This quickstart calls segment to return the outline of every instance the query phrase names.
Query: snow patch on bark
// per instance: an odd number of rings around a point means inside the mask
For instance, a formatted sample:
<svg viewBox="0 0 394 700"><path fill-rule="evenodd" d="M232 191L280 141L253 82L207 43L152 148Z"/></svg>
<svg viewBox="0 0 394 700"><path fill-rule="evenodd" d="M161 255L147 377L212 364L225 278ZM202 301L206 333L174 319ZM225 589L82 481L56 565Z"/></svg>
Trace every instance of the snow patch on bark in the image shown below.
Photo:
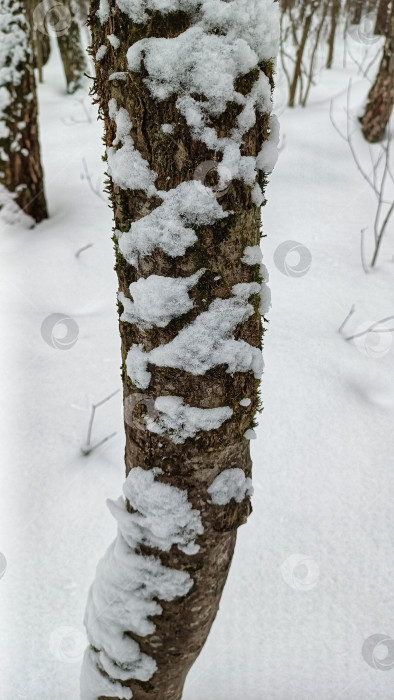
<svg viewBox="0 0 394 700"><path fill-rule="evenodd" d="M104 696L121 700L130 700L132 697L132 691L117 681L112 681L100 671L101 666L98 665L97 655L92 649L88 648L85 652L83 663L83 672L81 676L80 696L82 700L97 700L98 697Z"/></svg>
<svg viewBox="0 0 394 700"><path fill-rule="evenodd" d="M280 124L275 114L270 116L269 126L270 130L269 137L263 144L261 149L256 159L257 167L267 173L271 173L276 165L278 158L278 148L280 136Z"/></svg>
<svg viewBox="0 0 394 700"><path fill-rule="evenodd" d="M120 45L120 41L118 37L117 38L115 34L109 34L108 33L107 38L114 50L116 50L118 49Z"/></svg>
<svg viewBox="0 0 394 700"><path fill-rule="evenodd" d="M206 312L202 312L193 322L181 330L175 338L167 344L158 346L149 352L145 351L142 345L133 345L130 349L126 360L127 374L138 388L148 388L152 376L147 369L149 363L162 367L170 367L186 371L198 376L219 365L227 365L228 373L253 371L256 377L261 377L264 365L262 355L259 349L242 340L236 340L233 334L237 326L254 314L254 307L248 303L249 296L260 292L260 285L256 283L241 283L232 287L233 297L224 299L215 299Z"/></svg>
<svg viewBox="0 0 394 700"><path fill-rule="evenodd" d="M155 407L160 414L156 421L149 417L146 418L146 426L150 431L160 435L167 435L172 442L176 444L183 444L187 438L192 438L200 431L209 431L217 429L227 420L232 416L233 412L231 408L226 406L209 409L203 409L185 405L182 398L177 396L159 396L155 402Z"/></svg>
<svg viewBox="0 0 394 700"><path fill-rule="evenodd" d="M109 0L100 0L98 12L96 13L101 23L102 24L104 24L108 21L109 17L110 10L109 5Z"/></svg>
<svg viewBox="0 0 394 700"><path fill-rule="evenodd" d="M195 542L196 537L204 532L199 512L192 509L192 505L188 501L187 492L167 484L156 481L155 477L159 472L155 469L155 473L136 467L131 470L123 488L124 494L131 506L137 512L131 513L127 510L123 499L108 502L111 512L117 520L119 529L124 539L130 547L135 547L139 544L144 544L167 552L174 545L187 554L196 554L200 548Z"/></svg>
<svg viewBox="0 0 394 700"><path fill-rule="evenodd" d="M163 199L163 203L146 216L131 224L129 231L124 233L116 232L119 237L119 250L129 263L137 267L139 258L151 255L155 249L160 249L169 256L176 257L184 255L185 251L197 241L197 235L193 226L211 225L217 220L228 216L217 202L214 192L200 182L192 180L181 184L168 192L159 191L159 196Z"/></svg>
<svg viewBox="0 0 394 700"><path fill-rule="evenodd" d="M231 468L223 471L218 475L208 489L208 492L211 497L211 503L217 505L227 505L233 499L238 503L242 502L246 496L251 496L253 493L252 479L246 477L242 469L238 468Z"/></svg>
<svg viewBox="0 0 394 700"><path fill-rule="evenodd" d="M188 293L206 270L202 269L193 275L185 278L175 278L152 275L147 278L140 278L137 282L133 282L129 287L130 294L132 299L127 298L121 291L117 296L125 310L121 316L121 321L137 325L141 329L149 329L155 326L165 328L171 320L186 313L193 308L193 302Z"/></svg>
<svg viewBox="0 0 394 700"><path fill-rule="evenodd" d="M132 125L129 115L126 109L122 108L118 109L116 100L113 97L109 102L109 116L116 124L117 129L115 139L111 147L107 147L108 172L114 183L123 189L142 190L149 196L154 196L157 192L155 185L157 174L151 170L148 163L134 147L134 143L130 133Z"/></svg>
<svg viewBox="0 0 394 700"><path fill-rule="evenodd" d="M200 514L188 501L187 492L167 484L155 481L161 470L147 471L137 467L131 470L124 485L124 494L133 512L128 511L124 498L108 504L118 524L118 534L98 565L95 578L89 593L85 617L85 623L91 648L85 654L81 678L81 700L95 700L99 697L104 696L128 699L132 697L131 690L121 685L120 681L126 682L132 680L148 681L156 671L157 665L153 658L141 652L139 644L126 633L131 632L142 637L152 634L156 628L150 617L163 613L159 601L171 601L188 594L194 582L187 572L165 567L158 557L138 554L139 546L145 545L168 552L174 545L189 556L195 554L199 548L194 539L203 532Z"/></svg>
<svg viewBox="0 0 394 700"><path fill-rule="evenodd" d="M105 46L104 44L100 46L96 53L95 58L96 62L100 62L103 59L107 52L107 46Z"/></svg>
<svg viewBox="0 0 394 700"><path fill-rule="evenodd" d="M262 263L263 255L259 246L249 246L245 247L241 261L245 264L253 266L254 265L259 264L260 274L263 280L260 289L260 301L259 312L263 317L267 314L271 307L271 291L267 284L269 280L269 274L266 266Z"/></svg>

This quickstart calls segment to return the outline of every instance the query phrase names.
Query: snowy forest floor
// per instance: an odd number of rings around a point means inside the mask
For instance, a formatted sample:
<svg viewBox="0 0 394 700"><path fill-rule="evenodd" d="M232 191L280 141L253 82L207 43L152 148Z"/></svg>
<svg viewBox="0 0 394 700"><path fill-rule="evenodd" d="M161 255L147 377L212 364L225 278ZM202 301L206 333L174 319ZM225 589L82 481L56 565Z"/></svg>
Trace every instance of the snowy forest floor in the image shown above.
<svg viewBox="0 0 394 700"><path fill-rule="evenodd" d="M284 146L267 191L268 204L263 210L263 255L270 272L273 306L265 339L265 371L262 387L264 407L254 448L254 511L247 525L240 529L236 554L218 616L208 641L187 682L183 700L388 700L393 697L393 669L386 673L369 665L364 641L376 633L393 637L393 567L394 341L391 333L364 336L356 343L347 341L337 330L353 303L357 307L345 330L349 336L359 326L394 314L394 234L389 229L375 271L365 274L360 263L360 229L367 227L367 249L371 238L375 197L357 170L346 143L337 134L329 118L330 101L335 95L334 114L343 127L348 81L353 76L352 105L359 114L369 86L350 59L344 70L340 50L336 68L322 73L305 109L285 110L280 117ZM0 242L3 388L2 393L3 467L1 480L0 545L8 564L0 583L0 697L15 700L78 700L80 663L86 642L82 621L87 593L99 558L115 535L115 524L106 507L105 498L118 498L123 482L123 428L121 392L97 410L92 440L118 433L87 457L82 455L92 405L121 388L111 211L87 183L82 158L100 192L103 180L102 127L87 95L65 96L59 57L54 51L39 90L42 149L50 219L31 231L3 224ZM78 342L66 351L55 350L41 335L41 323L54 312L74 318L79 328ZM273 256L279 245L290 240L308 248L312 261L309 271L298 277L279 271ZM360 159L368 159L368 150L359 138ZM296 252L286 259L290 266L298 264ZM376 649L375 659L384 657L383 645ZM76 257L76 251L89 243L94 245Z"/></svg>

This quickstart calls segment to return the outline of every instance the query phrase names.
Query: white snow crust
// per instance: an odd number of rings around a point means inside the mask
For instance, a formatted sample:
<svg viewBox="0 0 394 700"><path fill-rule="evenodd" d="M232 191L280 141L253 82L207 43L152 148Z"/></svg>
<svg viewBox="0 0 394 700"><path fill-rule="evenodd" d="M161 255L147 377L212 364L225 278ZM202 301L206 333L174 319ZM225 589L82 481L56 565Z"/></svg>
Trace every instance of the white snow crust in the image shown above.
<svg viewBox="0 0 394 700"><path fill-rule="evenodd" d="M162 435L167 435L174 444L183 444L187 438L193 437L200 431L208 431L217 429L227 420L232 416L233 412L231 408L226 406L208 409L194 407L184 404L183 399L177 396L159 396L155 402L155 407L160 415L154 420L148 416L146 420L146 427L152 432Z"/></svg>
<svg viewBox="0 0 394 700"><path fill-rule="evenodd" d="M215 479L207 491L211 497L211 503L217 505L227 505L233 498L238 504L247 496L253 495L252 479L246 477L242 469L238 468L230 468L221 472Z"/></svg>
<svg viewBox="0 0 394 700"><path fill-rule="evenodd" d="M203 532L200 514L189 504L186 492L167 484L155 481L155 477L161 474L161 470L147 471L137 467L131 470L124 484L124 494L130 505L132 512L127 509L125 500L121 498L116 502L108 501L109 507L118 524L118 535L97 566L96 576L89 593L85 616L85 623L91 648L85 654L81 677L81 700L95 700L103 694L127 699L132 697L130 689L121 689L119 681L137 680L146 681L152 677L157 667L155 660L141 651L137 642L124 633L128 631L143 637L153 633L156 627L150 617L163 613L159 601L172 601L187 594L193 585L193 581L187 572L168 568L163 565L158 557L137 554L138 547L142 544L164 551L169 551L174 544L187 555L196 554L199 548L194 539ZM99 671L103 670L110 676L111 681Z"/></svg>
<svg viewBox="0 0 394 700"><path fill-rule="evenodd" d="M182 183L176 188L167 192L159 192L164 202L142 219L132 223L128 232L124 233L117 231L119 238L119 250L129 263L137 267L139 258L150 255L156 248L173 257L178 257L184 255L185 251L197 241L197 235L193 227L212 224L217 220L228 216L217 202L214 192L198 181L194 180Z"/></svg>
<svg viewBox="0 0 394 700"><path fill-rule="evenodd" d="M165 327L171 320L184 314L193 308L193 302L188 293L206 270L202 269L193 275L185 278L175 278L152 275L147 278L141 278L129 286L132 301L122 293L118 294L119 301L123 304L124 311L121 317L122 321L135 324L141 329L150 328L154 326Z"/></svg>
<svg viewBox="0 0 394 700"><path fill-rule="evenodd" d="M207 311L202 313L190 324L182 329L174 339L167 344L158 346L149 352L145 351L142 345L133 345L129 350L126 362L127 371L130 378L137 387L145 389L149 386L151 375L147 369L148 363L163 367L177 368L199 376L216 366L225 364L229 373L253 371L256 377L261 377L264 365L261 351L242 340L235 340L233 333L238 324L242 323L254 313L253 306L247 302L250 295L260 292L260 285L256 283L243 283L232 287L233 297L225 299L215 299Z"/></svg>
<svg viewBox="0 0 394 700"><path fill-rule="evenodd" d="M144 191L147 195L152 196L156 193L156 188L154 184L157 174L151 171L148 163L134 147L134 143L130 133L132 127L132 123L126 109L122 108L118 109L116 100L112 98L109 102L109 116L115 122L117 127L116 136L112 146L107 147L108 173L111 177L114 183L123 189L139 189Z"/></svg>

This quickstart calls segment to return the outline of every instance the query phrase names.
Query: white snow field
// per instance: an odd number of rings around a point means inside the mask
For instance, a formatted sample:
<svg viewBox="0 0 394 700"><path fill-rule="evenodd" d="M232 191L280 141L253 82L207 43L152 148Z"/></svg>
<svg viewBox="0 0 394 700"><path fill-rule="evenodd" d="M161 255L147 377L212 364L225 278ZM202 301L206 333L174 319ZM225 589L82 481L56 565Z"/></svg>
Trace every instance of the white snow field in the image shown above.
<svg viewBox="0 0 394 700"><path fill-rule="evenodd" d="M188 677L183 700L392 700L394 676L394 558L394 435L394 342L392 332L381 332L346 341L359 328L394 314L394 226L387 233L376 269L365 275L360 262L360 229L367 227L366 245L369 256L375 198L355 166L346 143L338 136L329 118L330 100L335 96L334 115L343 128L348 80L353 77L352 106L359 113L369 86L349 57L345 69L338 49L336 68L322 73L305 109L285 110L279 117L284 145L267 191L268 204L263 210L263 259L269 270L273 304L265 342L262 396L265 408L252 446L254 461L254 513L240 530L236 553L218 616L203 652ZM111 210L88 185L83 158L93 186L100 193L104 177L102 127L87 95L66 96L58 56L54 51L39 90L42 150L51 218L31 231L1 222L1 278L2 456L0 522L0 697L5 700L78 700L80 667L87 641L82 623L88 592L99 559L116 534L116 525L104 501L119 498L124 480L122 399L120 391L96 410L92 441L97 442L116 431L116 435L85 457L80 450L86 439L91 406L121 388ZM353 303L357 308L341 335L337 331ZM357 138L361 159L368 163L368 148ZM93 243L76 258L76 251Z"/></svg>

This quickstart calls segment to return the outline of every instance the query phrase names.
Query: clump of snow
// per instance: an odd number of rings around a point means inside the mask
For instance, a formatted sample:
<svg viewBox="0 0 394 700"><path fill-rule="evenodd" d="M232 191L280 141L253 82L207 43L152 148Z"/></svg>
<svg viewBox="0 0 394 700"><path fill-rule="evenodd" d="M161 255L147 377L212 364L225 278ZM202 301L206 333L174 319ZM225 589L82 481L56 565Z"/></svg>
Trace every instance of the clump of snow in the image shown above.
<svg viewBox="0 0 394 700"><path fill-rule="evenodd" d="M264 142L256 160L257 167L267 173L272 172L278 160L278 149L280 133L280 129L279 122L276 115L271 115L269 125L270 131L269 138Z"/></svg>
<svg viewBox="0 0 394 700"><path fill-rule="evenodd" d="M248 407L251 403L251 399L249 398L245 398L241 400L240 399L239 404L243 407Z"/></svg>
<svg viewBox="0 0 394 700"><path fill-rule="evenodd" d="M253 306L247 302L250 295L260 292L260 285L256 283L241 283L232 287L233 297L225 299L215 299L207 311L202 313L190 324L181 330L175 338L167 344L159 346L147 353L141 345L134 345L130 348L126 362L127 371L130 378L138 388L148 388L151 376L147 369L148 363L163 367L177 368L198 375L203 375L211 368L226 364L228 373L253 371L256 377L260 377L264 366L261 351L242 340L235 340L233 334L237 326L247 320L254 312Z"/></svg>
<svg viewBox="0 0 394 700"><path fill-rule="evenodd" d="M187 438L192 438L200 431L205 431L216 430L227 420L232 416L233 412L231 408L226 406L208 409L206 408L202 409L184 404L183 399L177 396L159 396L155 402L155 407L160 414L156 420L149 417L146 420L146 427L152 432L162 435L167 435L174 444L183 444Z"/></svg>
<svg viewBox="0 0 394 700"><path fill-rule="evenodd" d="M174 38L153 38L143 39L135 43L129 48L126 56L129 69L136 72L140 71L142 59L148 75L144 80L153 96L160 100L164 100L175 94L191 93L202 94L207 98L209 114L220 114L225 110L226 104L237 96L234 90L234 79L256 67L258 59L256 54L243 39L230 40L225 36L205 33L201 26L193 26ZM209 65L210 71L205 70Z"/></svg>
<svg viewBox="0 0 394 700"><path fill-rule="evenodd" d="M156 248L173 257L183 256L187 248L197 242L197 236L192 226L198 226L212 224L217 220L227 217L228 213L224 211L217 201L213 191L198 181L193 180L181 183L178 187L167 192L159 192L164 202L142 219L132 223L129 232L122 233L118 231L119 239L119 250L129 263L137 267L139 257L149 256Z"/></svg>
<svg viewBox="0 0 394 700"><path fill-rule="evenodd" d="M114 34L109 34L108 33L107 38L113 48L116 50L118 49L120 45L120 41L118 37Z"/></svg>
<svg viewBox="0 0 394 700"><path fill-rule="evenodd" d="M130 471L123 488L124 494L131 506L137 512L131 513L127 510L123 498L116 502L108 501L111 512L118 522L120 532L130 547L136 547L139 543L167 551L174 545L187 554L196 554L200 547L195 542L195 538L203 533L203 529L199 512L193 509L187 498L187 492L167 484L156 481L154 473L137 467ZM165 398L177 398L175 397L161 397Z"/></svg>
<svg viewBox="0 0 394 700"><path fill-rule="evenodd" d="M215 479L207 491L211 497L211 503L217 505L227 505L233 499L238 503L242 502L246 496L251 496L253 493L252 479L246 477L242 469L238 468L230 468L221 472Z"/></svg>
<svg viewBox="0 0 394 700"><path fill-rule="evenodd" d="M249 47L255 51L260 62L275 57L278 53L280 30L280 10L279 5L271 0L235 0L228 2L221 0L204 0L202 10L202 24L207 31L219 31L226 34L231 42L240 37L246 41Z"/></svg>
<svg viewBox="0 0 394 700"><path fill-rule="evenodd" d="M165 327L174 318L181 316L193 308L193 302L188 293L206 270L202 269L193 275L185 278L174 278L155 275L140 279L129 286L130 293L132 300L128 299L123 293L119 293L118 297L124 308L121 320L130 323L135 324L141 329L150 328L154 326Z"/></svg>
<svg viewBox="0 0 394 700"><path fill-rule="evenodd" d="M259 312L263 317L268 313L271 307L271 291L269 287L264 281L261 286L260 293L260 301Z"/></svg>
<svg viewBox="0 0 394 700"><path fill-rule="evenodd" d="M259 246L247 246L244 250L241 260L244 264L251 265L259 264L260 268L260 274L263 279L260 290L260 302L259 313L264 317L271 307L271 291L267 284L269 280L269 274L267 268L262 262L263 257L262 252Z"/></svg>
<svg viewBox="0 0 394 700"><path fill-rule="evenodd" d="M260 186L257 182L253 187L252 191L251 196L252 194L252 200L256 206L261 206L265 199L264 195Z"/></svg>
<svg viewBox="0 0 394 700"><path fill-rule="evenodd" d="M253 429L250 429L246 430L243 436L248 440L252 440L257 438L255 431Z"/></svg>
<svg viewBox="0 0 394 700"><path fill-rule="evenodd" d="M117 107L117 103L115 99L109 100L109 116L116 123L117 129L115 139L111 147L107 147L108 173L111 177L114 183L123 189L142 190L149 196L154 196L157 191L154 183L157 176L155 172L151 171L148 163L134 147L133 139L130 134L132 127L132 123L126 109Z"/></svg>
<svg viewBox="0 0 394 700"><path fill-rule="evenodd" d="M121 700L130 700L132 697L132 692L130 688L123 686L118 681L112 681L100 671L100 667L98 661L98 655L92 649L88 648L85 652L83 663L83 672L81 675L80 694L81 700L97 700L99 697L104 696Z"/></svg>
<svg viewBox="0 0 394 700"><path fill-rule="evenodd" d="M20 224L23 228L30 229L36 226L34 218L24 212L19 206L15 200L18 192L9 192L0 182L0 207L2 220L11 225Z"/></svg>
<svg viewBox="0 0 394 700"><path fill-rule="evenodd" d="M103 59L107 52L107 46L103 44L103 45L100 46L96 53L95 58L96 61L99 62Z"/></svg>
<svg viewBox="0 0 394 700"><path fill-rule="evenodd" d="M194 539L204 532L199 512L193 509L188 500L186 492L167 484L156 482L155 477L160 471L146 471L137 467L131 470L124 485L124 494L134 512L129 512L123 499L108 504L118 523L118 534L98 565L95 579L89 593L85 617L85 623L91 648L85 654L81 678L81 700L95 700L99 697L104 696L128 699L132 697L130 689L123 688L119 682L133 680L148 681L158 668L154 658L142 652L138 643L125 633L130 632L142 637L152 634L156 627L151 617L163 613L159 600L170 602L186 595L194 584L188 572L165 567L157 557L138 554L139 547L143 544L168 552L174 544L187 555L194 555L199 549ZM100 672L107 672L108 678Z"/></svg>
<svg viewBox="0 0 394 700"><path fill-rule="evenodd" d="M126 81L127 77L127 73L125 72L115 72L110 74L108 79L111 81L116 80Z"/></svg>
<svg viewBox="0 0 394 700"><path fill-rule="evenodd" d="M240 261L245 264L250 265L261 264L263 256L260 246L246 246L243 252L243 256Z"/></svg>
<svg viewBox="0 0 394 700"><path fill-rule="evenodd" d="M163 124L161 127L162 131L165 133L169 134L173 134L174 130L174 125L172 124Z"/></svg>
<svg viewBox="0 0 394 700"><path fill-rule="evenodd" d="M109 0L100 0L98 12L96 13L101 23L102 24L104 24L108 21L109 17L110 10L109 5Z"/></svg>

